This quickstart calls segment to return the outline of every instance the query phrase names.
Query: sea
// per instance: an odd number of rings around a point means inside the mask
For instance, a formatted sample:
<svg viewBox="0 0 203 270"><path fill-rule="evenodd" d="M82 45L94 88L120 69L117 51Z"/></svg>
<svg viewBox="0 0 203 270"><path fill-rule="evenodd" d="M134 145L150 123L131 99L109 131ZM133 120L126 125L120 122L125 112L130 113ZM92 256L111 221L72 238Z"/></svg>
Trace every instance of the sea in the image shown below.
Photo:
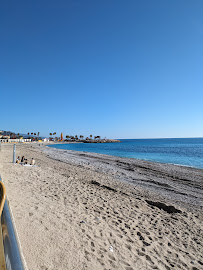
<svg viewBox="0 0 203 270"><path fill-rule="evenodd" d="M63 144L56 144L49 146L55 148L69 150L88 152L92 152L96 153L109 155L121 157L134 158L142 160L146 160L155 162L175 164L185 166L193 167L203 169L203 138L173 138L167 139L120 139L120 143L85 143Z"/></svg>

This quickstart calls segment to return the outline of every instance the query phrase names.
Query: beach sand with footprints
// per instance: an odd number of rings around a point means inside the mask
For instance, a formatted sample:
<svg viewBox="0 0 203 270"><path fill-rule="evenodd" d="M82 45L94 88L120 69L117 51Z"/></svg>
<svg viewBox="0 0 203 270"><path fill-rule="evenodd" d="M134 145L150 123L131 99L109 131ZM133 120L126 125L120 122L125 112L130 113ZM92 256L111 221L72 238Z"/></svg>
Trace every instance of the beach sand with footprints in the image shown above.
<svg viewBox="0 0 203 270"><path fill-rule="evenodd" d="M178 166L155 163L124 158L120 158L103 155L53 149L36 143L17 145L17 156L25 156L29 161L33 157L36 161L36 166L32 167L12 164L12 145L3 145L0 154L0 173L6 186L9 203L12 210L19 239L28 269L55 269L59 270L72 269L84 270L117 269L129 270L140 269L203 269L203 225L202 204L203 170Z"/></svg>

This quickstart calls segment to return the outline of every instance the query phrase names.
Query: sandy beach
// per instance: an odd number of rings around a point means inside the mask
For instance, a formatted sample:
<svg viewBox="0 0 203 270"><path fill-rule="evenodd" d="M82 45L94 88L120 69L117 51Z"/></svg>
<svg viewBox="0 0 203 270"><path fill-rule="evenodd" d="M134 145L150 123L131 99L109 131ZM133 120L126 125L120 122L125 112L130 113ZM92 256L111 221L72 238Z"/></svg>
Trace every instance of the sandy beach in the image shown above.
<svg viewBox="0 0 203 270"><path fill-rule="evenodd" d="M13 214L18 235L28 270L40 269L77 270L100 270L121 269L126 270L149 269L203 269L203 170L192 168L143 161L97 154L54 149L41 144L17 144L17 156L24 156L30 161L33 157L36 161L36 166L28 167L12 163L12 156L13 144L3 144L0 153L0 173L6 186L9 203Z"/></svg>

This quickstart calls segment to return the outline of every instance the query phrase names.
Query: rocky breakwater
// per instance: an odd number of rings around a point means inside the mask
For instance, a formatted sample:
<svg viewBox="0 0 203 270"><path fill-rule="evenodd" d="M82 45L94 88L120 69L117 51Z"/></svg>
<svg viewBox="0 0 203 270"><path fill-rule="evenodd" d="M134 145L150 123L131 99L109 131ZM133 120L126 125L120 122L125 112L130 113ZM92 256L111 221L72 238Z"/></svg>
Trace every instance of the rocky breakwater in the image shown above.
<svg viewBox="0 0 203 270"><path fill-rule="evenodd" d="M98 140L84 140L81 142L88 143L119 143L120 141L121 140L111 139L102 139Z"/></svg>

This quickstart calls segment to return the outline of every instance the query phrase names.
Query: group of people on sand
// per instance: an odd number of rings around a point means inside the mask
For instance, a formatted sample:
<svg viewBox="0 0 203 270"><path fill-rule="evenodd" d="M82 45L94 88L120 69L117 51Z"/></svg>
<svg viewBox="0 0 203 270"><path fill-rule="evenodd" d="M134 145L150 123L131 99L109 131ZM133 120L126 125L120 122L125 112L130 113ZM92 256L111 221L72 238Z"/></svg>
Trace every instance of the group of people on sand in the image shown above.
<svg viewBox="0 0 203 270"><path fill-rule="evenodd" d="M18 156L16 160L17 165L18 164L22 164L22 165L26 164L27 166L28 163L27 158L26 160L24 156L21 157L23 158L21 158ZM31 165L35 165L35 161L32 157L30 164Z"/></svg>

